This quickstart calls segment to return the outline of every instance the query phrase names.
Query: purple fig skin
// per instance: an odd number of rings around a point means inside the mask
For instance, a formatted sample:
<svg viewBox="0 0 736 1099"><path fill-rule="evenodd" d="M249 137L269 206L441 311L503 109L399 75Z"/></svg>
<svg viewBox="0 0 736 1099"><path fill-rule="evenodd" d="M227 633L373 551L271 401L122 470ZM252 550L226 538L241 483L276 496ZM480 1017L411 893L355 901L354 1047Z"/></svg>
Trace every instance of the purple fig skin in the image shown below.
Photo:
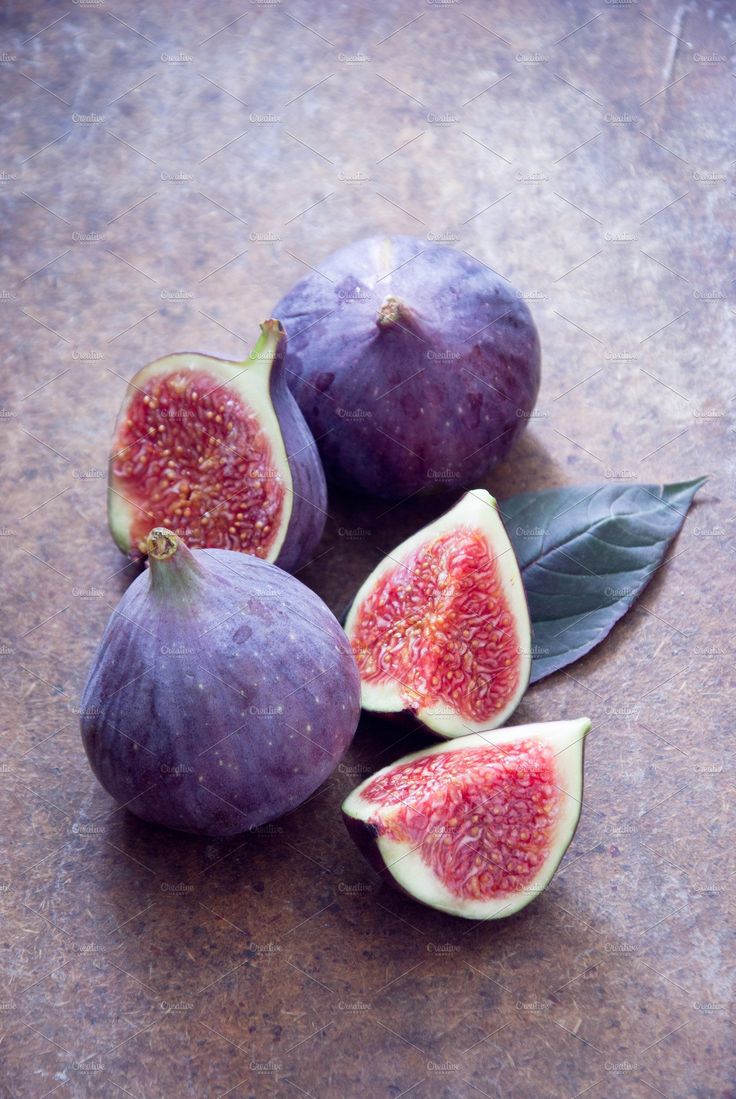
<svg viewBox="0 0 736 1099"><path fill-rule="evenodd" d="M320 598L288 573L255 557L229 550L187 550L176 535L163 531L178 547L167 560L149 556L151 567L133 582L110 619L97 652L81 702L83 744L95 776L116 801L141 818L173 829L217 837L236 834L266 823L299 806L331 774L353 738L361 708L358 670L344 632Z"/></svg>
<svg viewBox="0 0 736 1099"><path fill-rule="evenodd" d="M293 482L293 496L290 501L291 511L287 533L274 564L291 573L304 566L312 555L322 536L327 516L327 490L324 472L315 441L302 413L287 384L285 366L287 340L280 325L282 337L278 342L270 378L270 395L274 410L279 422ZM279 322L267 321L266 325Z"/></svg>
<svg viewBox="0 0 736 1099"><path fill-rule="evenodd" d="M460 251L407 236L363 239L334 253L320 264L320 272L305 275L272 310L290 335L286 356L287 378L318 445L328 479L345 488L396 500L419 492L455 490L477 484L506 454L523 430L538 395L541 365L539 338L528 307L509 284L478 261Z"/></svg>

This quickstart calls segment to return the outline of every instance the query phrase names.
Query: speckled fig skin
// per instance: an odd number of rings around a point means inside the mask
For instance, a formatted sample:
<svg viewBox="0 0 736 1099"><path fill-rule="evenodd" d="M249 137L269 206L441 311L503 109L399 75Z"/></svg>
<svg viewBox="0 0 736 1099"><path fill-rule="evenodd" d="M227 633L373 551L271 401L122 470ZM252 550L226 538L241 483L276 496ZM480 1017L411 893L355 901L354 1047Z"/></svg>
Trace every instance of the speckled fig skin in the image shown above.
<svg viewBox="0 0 736 1099"><path fill-rule="evenodd" d="M360 694L359 677L350 647L339 624L318 596L282 570L254 557L230 550L188 550L176 535L160 528L149 537L149 568L133 582L111 617L94 660L81 703L81 735L92 769L103 786L119 803L143 819L175 829L213 836L229 836L268 822L297 807L329 776L351 742L359 718Z"/></svg>
<svg viewBox="0 0 736 1099"><path fill-rule="evenodd" d="M525 426L536 399L540 381L540 342L529 310L513 288L484 265L463 252L408 236L367 238L343 248L318 265L322 274L312 273L301 279L272 310L290 335L286 355L287 378L317 442L328 479L345 487L385 498L403 498L417 492L457 489L476 483L506 454Z"/></svg>

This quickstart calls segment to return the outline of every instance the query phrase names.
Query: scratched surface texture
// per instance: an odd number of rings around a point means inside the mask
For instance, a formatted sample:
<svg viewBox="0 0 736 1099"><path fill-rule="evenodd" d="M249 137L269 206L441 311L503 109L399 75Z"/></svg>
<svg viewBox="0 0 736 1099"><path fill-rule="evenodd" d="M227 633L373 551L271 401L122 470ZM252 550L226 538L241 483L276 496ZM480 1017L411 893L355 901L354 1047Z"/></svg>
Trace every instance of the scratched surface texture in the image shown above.
<svg viewBox="0 0 736 1099"><path fill-rule="evenodd" d="M319 4L308 0L140 5L122 0L6 5L0 35L3 370L1 396L3 610L0 661L3 692L0 1042L2 1099L285 1096L537 1099L541 1097L724 1099L734 1096L733 1031L733 707L726 704L733 668L734 124L736 13L731 2L445 2ZM188 348L241 358L280 294L336 246L376 230L445 236L509 278L529 300L543 338L544 380L536 417L513 456L487 480L499 497L536 487L610 480L676 481L711 474L662 570L604 647L528 692L519 719L591 715L585 811L574 843L549 891L515 919L479 925L432 913L378 885L339 822L339 800L360 777L418 743L394 728L364 721L345 764L308 804L261 834L212 843L149 828L113 805L86 768L75 711L95 644L130 575L106 531L104 474L108 437L127 377L153 357ZM301 575L338 613L379 555L445 507L436 500L397 507L334 495L320 555Z"/></svg>

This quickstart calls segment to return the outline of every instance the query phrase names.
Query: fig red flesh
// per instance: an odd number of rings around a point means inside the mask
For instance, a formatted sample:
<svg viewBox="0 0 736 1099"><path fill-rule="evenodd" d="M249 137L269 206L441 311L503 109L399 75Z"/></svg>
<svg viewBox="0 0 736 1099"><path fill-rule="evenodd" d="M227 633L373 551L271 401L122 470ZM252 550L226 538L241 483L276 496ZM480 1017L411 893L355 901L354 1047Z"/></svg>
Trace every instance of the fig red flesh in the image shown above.
<svg viewBox="0 0 736 1099"><path fill-rule="evenodd" d="M426 757L397 767L375 779L362 791L365 800L378 802L382 807L397 806L397 812L384 823L379 818L369 820L378 834L419 847L423 859L443 881L451 893L460 898L503 897L529 885L549 853L563 797L558 787L552 747L530 739L505 747L488 746Z"/></svg>
<svg viewBox="0 0 736 1099"><path fill-rule="evenodd" d="M363 584L346 619L346 628L361 674L363 707L381 713L412 712L429 728L445 737L460 736L477 728L491 728L503 723L519 702L528 682L531 664L529 616L519 570L494 500L484 489L467 493L451 510L390 553Z"/></svg>
<svg viewBox="0 0 736 1099"><path fill-rule="evenodd" d="M406 757L364 781L343 803L343 815L350 834L374 867L393 885L430 907L472 919L493 919L509 916L523 908L548 886L574 834L581 812L583 785L583 743L591 723L584 719L534 724L468 735Z"/></svg>
<svg viewBox="0 0 736 1099"><path fill-rule="evenodd" d="M137 548L144 547L151 523L147 509L152 509L158 523L172 529L185 523L191 544L232 549L267 557L278 533L284 502L284 482L273 476L274 462L272 449L254 412L234 390L226 388L214 375L204 370L178 371L152 377L141 386L132 399L115 441L114 477L121 490L137 507L130 537Z"/></svg>
<svg viewBox="0 0 736 1099"><path fill-rule="evenodd" d="M451 704L462 718L485 723L506 706L519 687L520 671L517 656L518 643L508 603L497 568L482 531L458 527L425 544L383 577L361 606L351 638L362 678L371 684L391 679L399 683L407 709L420 698L424 705Z"/></svg>

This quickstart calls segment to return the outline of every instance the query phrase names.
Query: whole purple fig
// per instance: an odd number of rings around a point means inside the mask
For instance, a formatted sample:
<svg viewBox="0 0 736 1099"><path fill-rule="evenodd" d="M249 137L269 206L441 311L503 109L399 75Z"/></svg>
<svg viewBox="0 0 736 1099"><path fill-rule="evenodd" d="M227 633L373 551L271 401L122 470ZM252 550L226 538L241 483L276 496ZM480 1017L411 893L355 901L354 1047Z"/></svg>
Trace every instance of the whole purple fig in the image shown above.
<svg viewBox="0 0 736 1099"><path fill-rule="evenodd" d="M476 484L507 452L524 427L535 402L540 382L540 342L529 310L510 284L465 252L406 236L363 239L334 253L286 294L273 311L289 333L286 364L288 382L316 439L327 476L339 485L385 498L403 498L421 491L456 489Z"/></svg>
<svg viewBox="0 0 736 1099"><path fill-rule="evenodd" d="M120 803L141 818L172 828L212 836L228 836L266 823L301 804L328 777L348 747L357 726L360 706L359 674L346 636L322 600L295 578L265 561L235 551L215 549L189 551L178 536L165 528L155 528L147 538L150 568L135 579L109 620L82 697L82 738L92 769L103 786Z"/></svg>

